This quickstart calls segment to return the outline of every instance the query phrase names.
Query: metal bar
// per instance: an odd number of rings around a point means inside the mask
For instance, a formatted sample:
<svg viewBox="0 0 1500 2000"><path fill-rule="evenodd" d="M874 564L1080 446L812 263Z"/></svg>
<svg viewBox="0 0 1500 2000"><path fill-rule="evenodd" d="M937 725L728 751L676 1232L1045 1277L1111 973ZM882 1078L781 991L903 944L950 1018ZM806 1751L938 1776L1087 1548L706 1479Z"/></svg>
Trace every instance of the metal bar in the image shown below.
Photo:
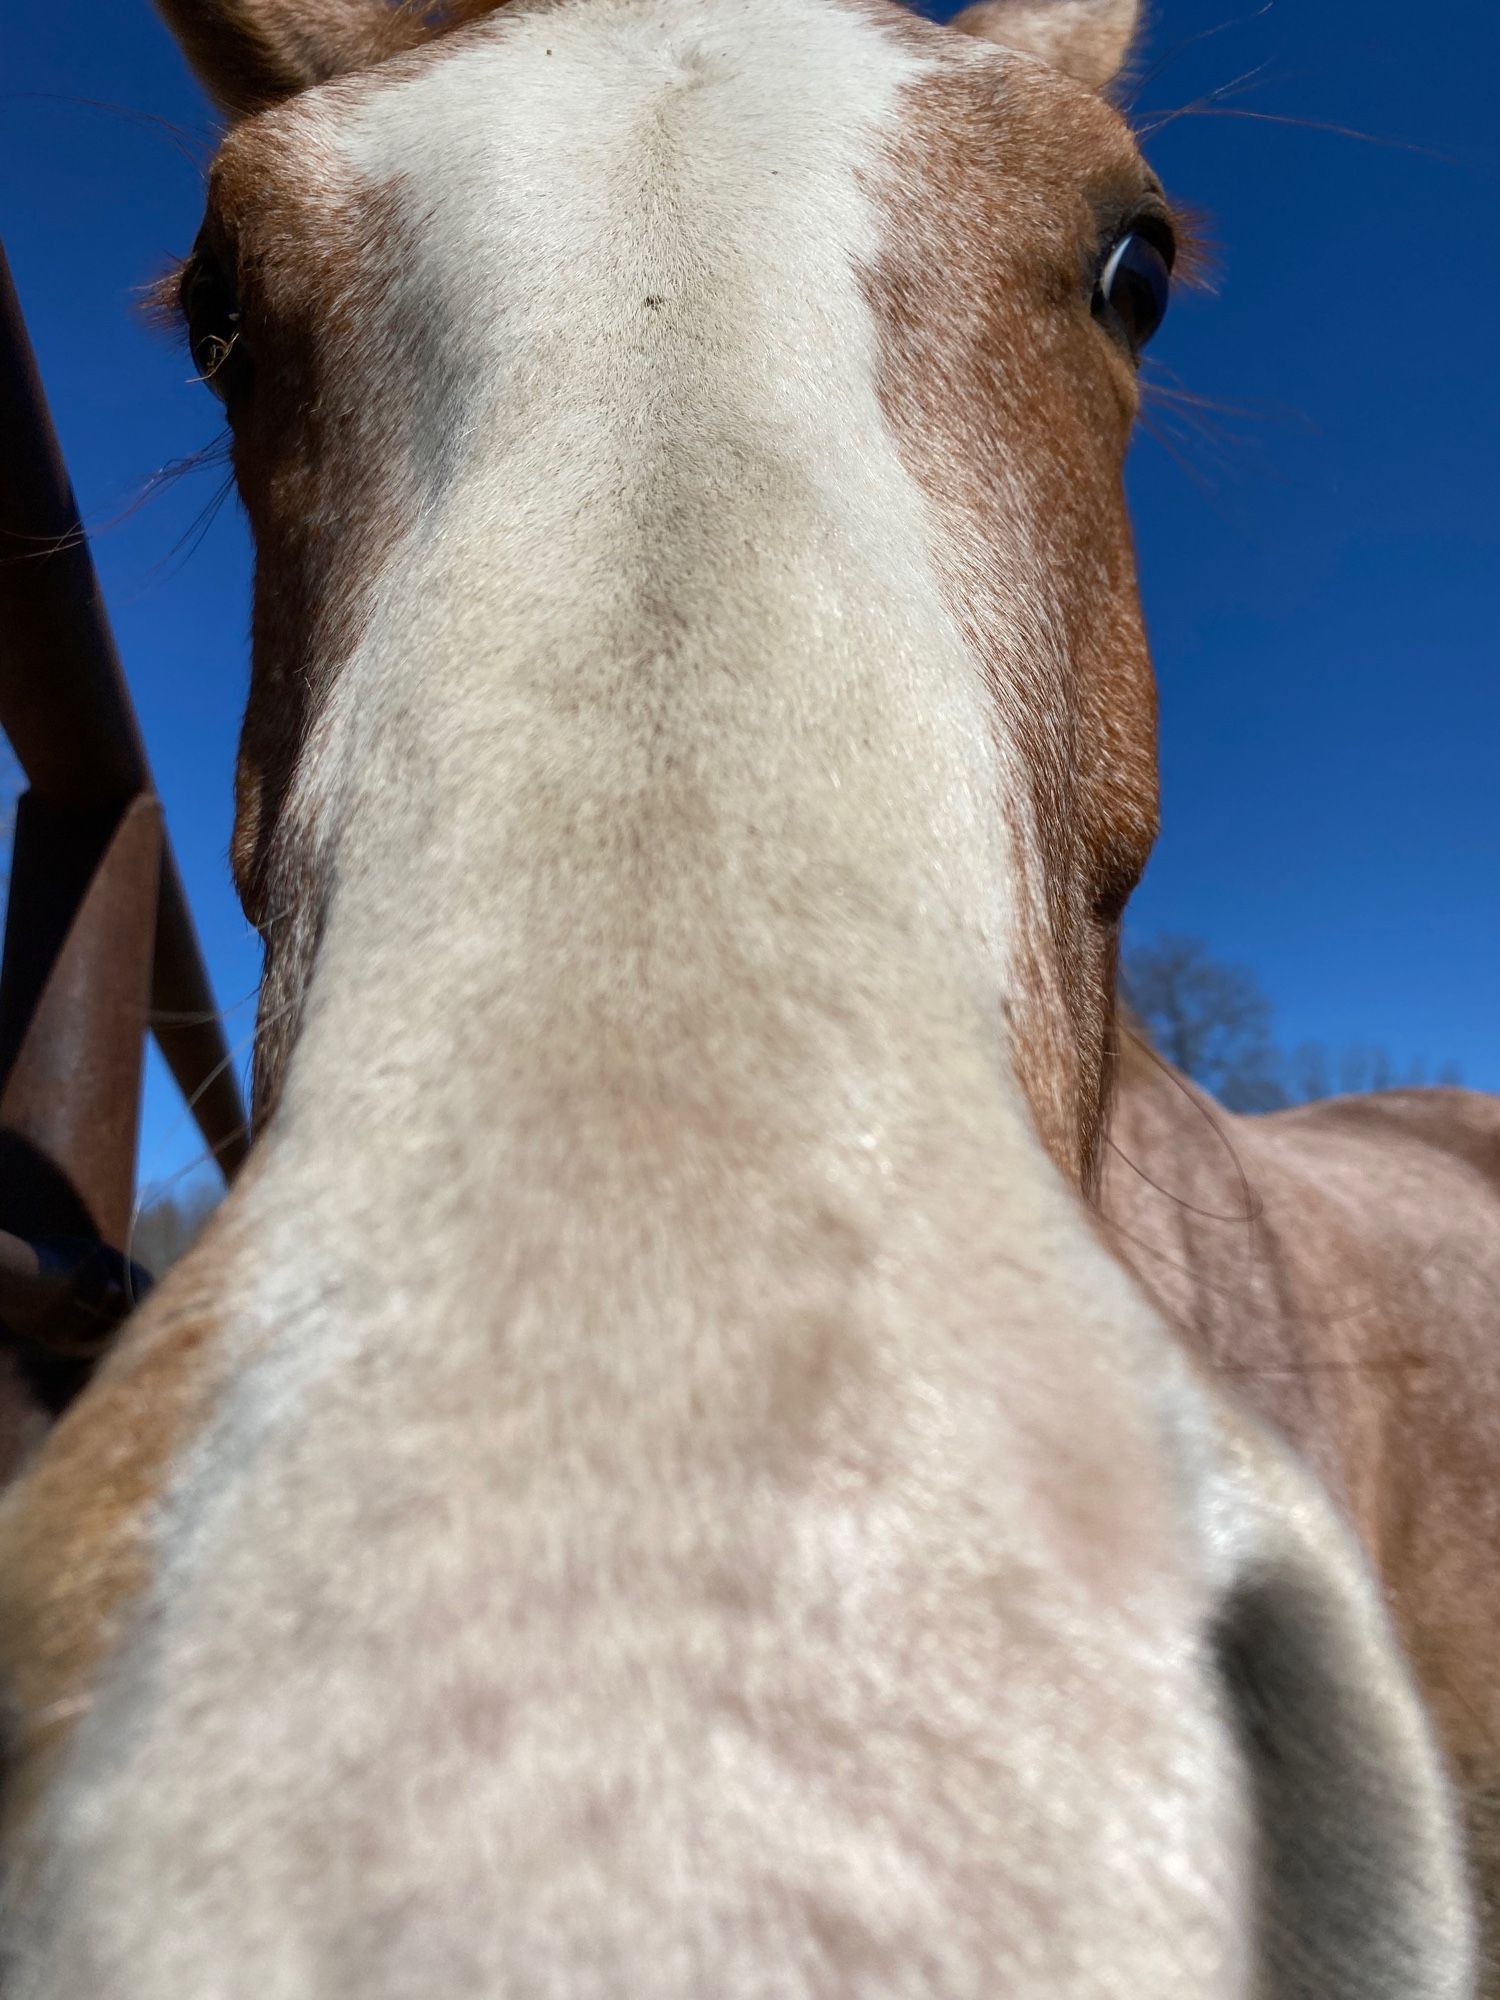
<svg viewBox="0 0 1500 2000"><path fill-rule="evenodd" d="M156 799L139 795L119 814L52 804L28 791L18 811L0 995L0 1215L7 1229L31 1240L62 1236L96 1239L124 1251L133 1209L135 1161L162 842L161 812Z"/></svg>
<svg viewBox="0 0 1500 2000"><path fill-rule="evenodd" d="M0 1319L7 1332L35 1345L43 1357L75 1363L92 1363L106 1349L116 1329L149 1287L149 1278L120 1253L95 1241L64 1239L35 1244L0 1229ZM0 1487L6 1475L0 1466Z"/></svg>
<svg viewBox="0 0 1500 2000"><path fill-rule="evenodd" d="M28 790L18 810L0 989L0 1264L0 1324L5 1334L42 1351L10 1386L53 1408L82 1385L87 1366L137 1297L128 1255L163 833L159 802L139 794L120 812L54 804Z"/></svg>
<svg viewBox="0 0 1500 2000"><path fill-rule="evenodd" d="M146 752L107 621L95 571L4 255L0 248L0 522L0 719L41 805L119 813L133 797L154 792ZM162 849L152 982L157 1041L210 1149L227 1175L240 1165L248 1143L244 1106L174 857L166 844Z"/></svg>

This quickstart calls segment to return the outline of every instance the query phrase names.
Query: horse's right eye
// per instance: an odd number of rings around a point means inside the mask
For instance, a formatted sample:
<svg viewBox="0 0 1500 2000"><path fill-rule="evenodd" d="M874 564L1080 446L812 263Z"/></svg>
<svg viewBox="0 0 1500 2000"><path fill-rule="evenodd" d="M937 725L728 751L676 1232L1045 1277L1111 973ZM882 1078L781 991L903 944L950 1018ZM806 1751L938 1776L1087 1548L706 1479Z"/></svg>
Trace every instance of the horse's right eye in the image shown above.
<svg viewBox="0 0 1500 2000"><path fill-rule="evenodd" d="M191 354L200 379L227 405L242 392L249 379L249 358L245 347L242 313L233 281L215 255L201 248L195 251L185 268L180 285L180 299L187 326Z"/></svg>
<svg viewBox="0 0 1500 2000"><path fill-rule="evenodd" d="M1094 317L1123 340L1133 356L1138 356L1163 322L1170 298L1174 247L1170 232L1136 226L1117 241L1106 256L1096 282L1093 305Z"/></svg>

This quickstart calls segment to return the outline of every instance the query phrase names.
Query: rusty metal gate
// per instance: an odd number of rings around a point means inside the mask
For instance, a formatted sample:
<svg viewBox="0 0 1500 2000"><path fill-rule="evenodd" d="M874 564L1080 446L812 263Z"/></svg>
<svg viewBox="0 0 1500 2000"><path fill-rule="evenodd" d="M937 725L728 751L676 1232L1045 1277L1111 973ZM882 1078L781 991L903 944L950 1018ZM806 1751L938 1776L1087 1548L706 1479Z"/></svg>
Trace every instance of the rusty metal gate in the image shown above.
<svg viewBox="0 0 1500 2000"><path fill-rule="evenodd" d="M4 254L0 249L0 721L29 783L18 807L0 983L0 1331L25 1350L46 1401L59 1408L75 1390L139 1288L128 1258L146 1034L152 1031L210 1151L228 1176L238 1168L248 1143L245 1111L85 537Z"/></svg>

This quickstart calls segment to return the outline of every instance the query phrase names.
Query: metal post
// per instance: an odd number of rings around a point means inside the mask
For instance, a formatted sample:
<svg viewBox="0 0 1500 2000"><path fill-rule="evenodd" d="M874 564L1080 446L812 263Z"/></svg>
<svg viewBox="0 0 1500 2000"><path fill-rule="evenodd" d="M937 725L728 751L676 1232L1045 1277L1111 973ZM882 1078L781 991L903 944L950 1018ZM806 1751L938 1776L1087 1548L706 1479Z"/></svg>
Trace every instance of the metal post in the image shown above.
<svg viewBox="0 0 1500 2000"><path fill-rule="evenodd" d="M128 1253L145 1038L153 1011L162 1018L157 1038L208 1144L226 1174L238 1167L248 1142L244 1110L98 587L97 579L5 260L0 254L0 720L31 782L19 809L0 988L0 1322L24 1349L0 1390L55 1409L73 1393L134 1293Z"/></svg>
<svg viewBox="0 0 1500 2000"><path fill-rule="evenodd" d="M38 798L59 806L120 812L135 795L155 792L145 750L108 624L93 564L4 255L0 249L0 696L0 720ZM162 860L153 979L153 1009L164 1018L156 1038L209 1146L226 1174L235 1171L248 1145L246 1117L175 861L168 846Z"/></svg>
<svg viewBox="0 0 1500 2000"><path fill-rule="evenodd" d="M139 796L118 816L52 806L28 792L18 813L3 970L0 974L0 1213L9 1229L25 1236L92 1236L123 1251L131 1218L143 1053L148 1022L161 845L161 814L154 798Z"/></svg>

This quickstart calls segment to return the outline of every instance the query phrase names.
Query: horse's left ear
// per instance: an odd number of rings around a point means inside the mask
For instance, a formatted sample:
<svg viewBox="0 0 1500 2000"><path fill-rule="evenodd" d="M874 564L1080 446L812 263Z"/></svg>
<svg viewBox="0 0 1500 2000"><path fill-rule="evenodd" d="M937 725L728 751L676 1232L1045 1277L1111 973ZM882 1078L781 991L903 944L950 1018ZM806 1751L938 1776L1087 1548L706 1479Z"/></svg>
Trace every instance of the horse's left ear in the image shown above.
<svg viewBox="0 0 1500 2000"><path fill-rule="evenodd" d="M1117 79L1127 63L1140 23L1140 0L977 0L954 18L951 25L960 31L1036 57L1094 89L1101 91Z"/></svg>
<svg viewBox="0 0 1500 2000"><path fill-rule="evenodd" d="M255 112L313 85L364 66L424 37L423 10L391 7L386 0L156 0L157 8L181 46L199 80L221 109L234 118Z"/></svg>

